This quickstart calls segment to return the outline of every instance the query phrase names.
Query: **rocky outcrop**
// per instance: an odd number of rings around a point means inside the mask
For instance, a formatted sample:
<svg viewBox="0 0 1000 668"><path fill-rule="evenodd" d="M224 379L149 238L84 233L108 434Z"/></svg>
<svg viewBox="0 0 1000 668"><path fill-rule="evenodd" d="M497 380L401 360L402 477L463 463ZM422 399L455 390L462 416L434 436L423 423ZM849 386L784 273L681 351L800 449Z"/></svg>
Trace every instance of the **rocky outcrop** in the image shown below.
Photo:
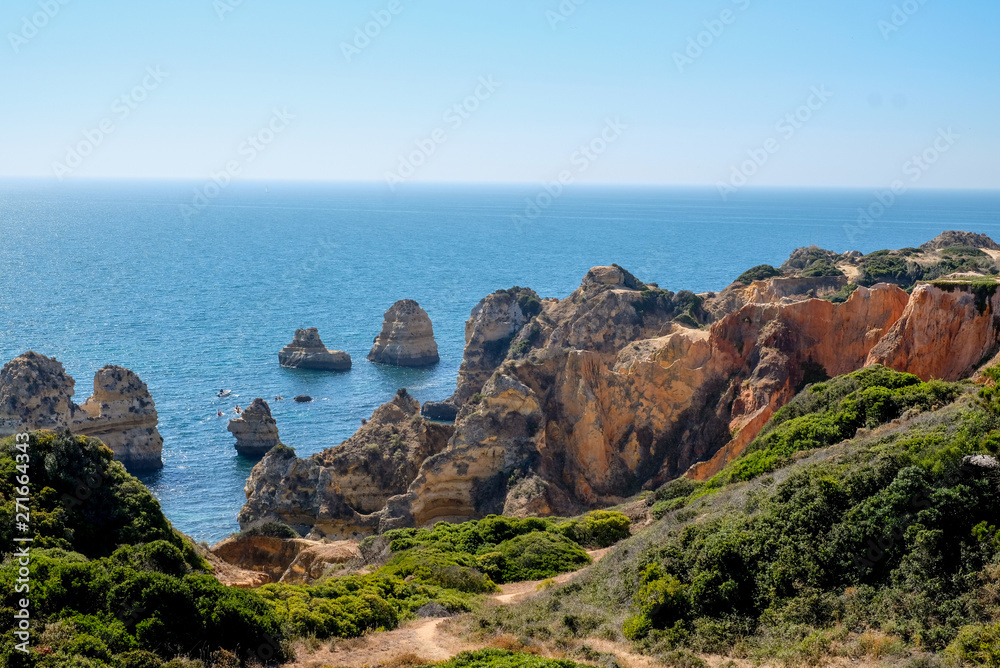
<svg viewBox="0 0 1000 668"><path fill-rule="evenodd" d="M426 419L442 421L453 422L457 417L459 408L451 402L434 402L428 401L422 406L421 413Z"/></svg>
<svg viewBox="0 0 1000 668"><path fill-rule="evenodd" d="M341 371L351 370L352 364L351 356L344 351L328 350L320 338L317 328L297 329L293 342L283 348L278 355L280 365L285 367L307 369Z"/></svg>
<svg viewBox="0 0 1000 668"><path fill-rule="evenodd" d="M455 395L444 404L458 411L449 443L421 462L402 494L372 496L363 508L363 521L353 521L360 532L468 519L499 512L516 515L567 514L611 504L684 474L704 481L743 453L774 413L806 385L878 363L927 378L952 380L965 376L1000 350L1000 302L996 286L981 279L918 285L911 295L896 285L846 286L852 277L877 275L879 258L897 256L830 253L813 247L798 250L777 277L735 284L718 294L673 293L643 282L616 264L590 269L577 290L564 300L533 300L534 294L519 290L493 294L478 304L467 324L465 356ZM950 255L977 257L949 241L945 252L899 251L938 271ZM346 468L359 466L362 451L354 450L343 463ZM321 498L344 499L341 491ZM967 241L988 247L981 238ZM533 311L524 311L524 295Z"/></svg>
<svg viewBox="0 0 1000 668"><path fill-rule="evenodd" d="M459 370L456 391L448 402L459 408L480 391L510 351L511 344L527 322L541 312L541 301L536 293L529 289L515 287L508 290L500 290L486 297L477 304L465 325L465 345L462 362Z"/></svg>
<svg viewBox="0 0 1000 668"><path fill-rule="evenodd" d="M67 374L62 364L55 359L30 351L6 363L0 373L0 437L7 436L29 429L64 430L83 417L81 410L72 400L75 384L74 379Z"/></svg>
<svg viewBox="0 0 1000 668"><path fill-rule="evenodd" d="M239 454L246 457L257 458L263 457L270 449L280 444L280 440L276 420L272 417L269 405L262 398L256 398L249 407L244 410L240 417L229 422L227 430L233 434L236 439L235 448Z"/></svg>
<svg viewBox="0 0 1000 668"><path fill-rule="evenodd" d="M946 231L934 239L920 246L921 250L936 250L944 248L959 246L964 247L994 250L995 251L1000 251L1000 244L998 244L988 236L984 234L961 231Z"/></svg>
<svg viewBox="0 0 1000 668"><path fill-rule="evenodd" d="M399 526L424 526L440 521L463 521L469 518L501 513L505 504L508 480L514 471L528 468L537 459L542 413L536 397L531 389L512 377L498 373L491 378L483 389L483 397L479 404L468 407L446 450L426 460L406 494L390 500L388 519L383 528Z"/></svg>
<svg viewBox="0 0 1000 668"><path fill-rule="evenodd" d="M240 524L245 527L262 521L275 520L291 525L301 533L331 538L352 538L370 533L377 529L381 520L381 511L390 497L404 492L415 477L421 462L444 449L454 430L454 426L426 421L419 414L419 403L402 389L393 400L380 407L357 433L339 446L305 459L298 459L289 447L273 448L252 471L245 488L247 500L238 517Z"/></svg>
<svg viewBox="0 0 1000 668"><path fill-rule="evenodd" d="M97 437L112 450L116 459L132 469L153 469L162 467L161 457L163 441L157 429L158 418L154 403L146 385L130 370L116 366L105 366L95 375L93 395L80 407L72 402L75 383L57 360L29 351L5 365L0 373L0 437L21 431L39 429L59 430L68 429L76 434Z"/></svg>
<svg viewBox="0 0 1000 668"><path fill-rule="evenodd" d="M954 380L967 376L985 360L997 353L1000 330L1000 285L957 283L933 285L924 284L916 287L900 319L872 351L867 360L867 364L880 364L912 373L925 380L935 378Z"/></svg>
<svg viewBox="0 0 1000 668"><path fill-rule="evenodd" d="M405 367L419 367L435 365L439 360L438 348L434 337L432 323L426 312L414 300L402 300L397 302L385 313L382 331L375 339L373 346L368 356L369 361L385 365Z"/></svg>
<svg viewBox="0 0 1000 668"><path fill-rule="evenodd" d="M130 469L151 469L162 468L162 452L163 440L157 429L158 417L154 403L145 383L130 370L117 366L106 366L97 372L94 382L94 393L81 407L87 415L85 419L74 422L70 429L75 433L101 439L114 453L116 459Z"/></svg>
<svg viewBox="0 0 1000 668"><path fill-rule="evenodd" d="M261 536L234 536L212 546L211 553L217 558L241 570L262 574L262 578L254 580L252 587L268 583L311 584L332 568L360 558L361 554L355 541L344 541L328 543L302 539L284 539Z"/></svg>

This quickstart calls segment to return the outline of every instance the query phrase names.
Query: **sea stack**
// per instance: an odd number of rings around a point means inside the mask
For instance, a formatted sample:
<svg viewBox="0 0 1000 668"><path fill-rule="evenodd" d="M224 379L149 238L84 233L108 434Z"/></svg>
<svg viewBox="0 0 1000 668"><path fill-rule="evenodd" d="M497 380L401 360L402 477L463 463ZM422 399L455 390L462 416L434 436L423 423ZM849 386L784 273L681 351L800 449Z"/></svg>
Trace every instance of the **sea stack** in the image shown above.
<svg viewBox="0 0 1000 668"><path fill-rule="evenodd" d="M380 364L404 367L422 367L436 364L439 360L438 349L434 336L431 320L427 314L416 301L406 299L397 302L385 313L382 331L375 339L367 360Z"/></svg>
<svg viewBox="0 0 1000 668"><path fill-rule="evenodd" d="M306 369L342 371L350 370L352 366L351 356L344 351L328 350L320 338L316 327L304 329L297 329L292 343L284 347L278 354L280 365L284 367Z"/></svg>
<svg viewBox="0 0 1000 668"><path fill-rule="evenodd" d="M272 448L280 443L276 422L272 415L268 404L262 398L256 398L249 407L244 410L241 417L230 421L227 428L236 438L235 448L240 455L248 457L258 458L262 457Z"/></svg>
<svg viewBox="0 0 1000 668"><path fill-rule="evenodd" d="M162 468L162 452L163 440L157 429L158 417L155 406L146 384L133 372L123 367L109 365L98 371L94 381L94 393L81 407L88 416L70 428L76 433L98 438L115 453L115 458L131 469L153 469Z"/></svg>
<svg viewBox="0 0 1000 668"><path fill-rule="evenodd" d="M75 434L98 438L111 449L116 459L132 470L162 468L162 438L157 429L158 418L154 403L145 383L130 370L117 366L105 366L95 375L93 395L80 407L72 402L75 382L56 359L30 351L6 364L0 372L0 438L28 430L69 430Z"/></svg>

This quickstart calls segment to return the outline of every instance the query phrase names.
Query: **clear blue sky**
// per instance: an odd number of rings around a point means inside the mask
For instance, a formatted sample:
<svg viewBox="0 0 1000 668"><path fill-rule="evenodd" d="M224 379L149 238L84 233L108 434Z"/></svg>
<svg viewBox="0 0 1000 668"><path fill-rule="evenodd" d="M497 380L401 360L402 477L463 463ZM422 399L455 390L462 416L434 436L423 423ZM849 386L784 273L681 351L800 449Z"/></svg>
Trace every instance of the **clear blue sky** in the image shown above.
<svg viewBox="0 0 1000 668"><path fill-rule="evenodd" d="M53 176L53 163L107 118L115 128L69 177L205 177L236 160L245 179L379 180L438 127L447 135L411 179L418 181L540 182L571 168L577 182L715 185L770 138L778 148L749 181L754 186L886 186L901 175L908 158L932 146L941 128L961 136L920 179L919 187L997 188L1000 184L1000 45L1000 4L994 0L723 0L691 2L585 0L562 23L552 20L560 0L401 0L391 22L348 62L341 47L392 1L244 0L220 18L221 1L40 0L59 9L35 35L23 22L42 10L38 0L5 0L0 7L0 176ZM575 150L600 136L609 117L628 126L583 174L572 165ZM274 108L286 108L296 119L250 162L240 144L268 124ZM806 102L814 85L834 93L790 138L777 130L776 122ZM481 77L491 77L500 84L458 128L444 119L445 111L475 92ZM149 66L169 74L124 120L115 101L143 82ZM708 45L698 57L678 68L675 56L728 9L729 24L701 39ZM893 6L917 10L890 34Z"/></svg>

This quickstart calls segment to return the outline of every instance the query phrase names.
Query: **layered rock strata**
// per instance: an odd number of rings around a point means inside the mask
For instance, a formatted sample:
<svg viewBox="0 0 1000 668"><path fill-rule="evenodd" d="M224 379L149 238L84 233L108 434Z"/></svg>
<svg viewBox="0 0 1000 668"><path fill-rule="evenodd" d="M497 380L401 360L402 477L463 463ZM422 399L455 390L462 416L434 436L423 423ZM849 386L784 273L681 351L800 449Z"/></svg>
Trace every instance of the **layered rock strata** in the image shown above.
<svg viewBox="0 0 1000 668"><path fill-rule="evenodd" d="M255 458L263 457L270 449L280 444L280 440L276 421L272 416L269 405L262 398L256 398L249 407L244 410L240 417L229 422L227 430L233 434L236 439L235 448L240 455Z"/></svg>
<svg viewBox="0 0 1000 668"><path fill-rule="evenodd" d="M211 548L212 555L237 568L259 574L261 578L253 582L254 587L269 583L310 584L324 575L328 570L361 557L356 541L344 541L327 543L301 539L282 539L263 536L236 536L222 541Z"/></svg>
<svg viewBox="0 0 1000 668"><path fill-rule="evenodd" d="M21 431L39 429L59 430L68 429L74 433L98 438L112 450L116 459L132 470L162 468L161 456L163 441L157 429L158 417L153 400L145 383L130 370L116 366L106 366L95 374L93 395L80 407L72 402L75 383L58 360L30 351L6 364L0 372L0 437Z"/></svg>
<svg viewBox="0 0 1000 668"><path fill-rule="evenodd" d="M245 488L247 499L237 518L243 528L262 521L275 520L291 525L300 533L335 538L354 538L377 530L381 520L381 511L391 496L403 493L416 476L421 463L445 447L454 430L453 426L423 420L419 413L419 403L403 389L393 400L376 409L372 416L356 434L336 448L329 449L305 459L299 459L289 447L273 448L252 471Z"/></svg>
<svg viewBox="0 0 1000 668"><path fill-rule="evenodd" d="M455 394L445 402L458 412L448 445L420 463L405 492L366 507L365 531L469 519L496 512L518 515L565 514L607 505L681 475L706 480L743 453L774 413L807 384L878 363L928 379L956 380L967 375L1000 350L1000 299L996 282L987 278L916 285L911 295L896 285L849 286L846 282L868 265L858 253L837 254L810 247L799 251L771 278L738 282L718 294L673 293L641 281L619 266L593 268L572 295L562 300L529 300L532 312L524 311L519 288L480 301L466 326L466 350ZM945 262L950 245L920 261ZM955 237L989 247L983 238ZM255 503L255 493L248 487L248 506Z"/></svg>
<svg viewBox="0 0 1000 668"><path fill-rule="evenodd" d="M278 353L280 365L285 367L307 369L341 371L351 370L352 364L351 356L343 351L327 349L320 338L317 328L297 329L293 341Z"/></svg>
<svg viewBox="0 0 1000 668"><path fill-rule="evenodd" d="M432 324L429 317L416 301L406 299L397 302L385 313L382 331L375 339L367 360L380 364L404 367L421 367L435 365L439 360L438 348L434 337Z"/></svg>

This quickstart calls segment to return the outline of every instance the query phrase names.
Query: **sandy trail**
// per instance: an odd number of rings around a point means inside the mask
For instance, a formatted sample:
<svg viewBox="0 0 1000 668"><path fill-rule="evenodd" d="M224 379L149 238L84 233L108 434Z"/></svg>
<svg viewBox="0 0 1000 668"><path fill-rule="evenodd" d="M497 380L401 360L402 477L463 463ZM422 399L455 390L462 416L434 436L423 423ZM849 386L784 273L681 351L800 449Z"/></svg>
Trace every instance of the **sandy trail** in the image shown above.
<svg viewBox="0 0 1000 668"><path fill-rule="evenodd" d="M304 649L299 650L296 661L286 664L286 668L318 668L328 666L340 668L373 668L384 665L396 667L446 660L463 651L480 649L481 645L468 644L451 632L448 618L428 618L411 622L393 631L373 634L359 638L332 643L312 653ZM500 592L491 598L504 605L519 602L537 594L540 580L503 585ZM589 567L551 578L558 584L567 583ZM636 657L636 663L629 659L629 668L650 668L655 666L644 657ZM601 560L612 548L588 551L595 564ZM614 651L621 655L621 650Z"/></svg>

